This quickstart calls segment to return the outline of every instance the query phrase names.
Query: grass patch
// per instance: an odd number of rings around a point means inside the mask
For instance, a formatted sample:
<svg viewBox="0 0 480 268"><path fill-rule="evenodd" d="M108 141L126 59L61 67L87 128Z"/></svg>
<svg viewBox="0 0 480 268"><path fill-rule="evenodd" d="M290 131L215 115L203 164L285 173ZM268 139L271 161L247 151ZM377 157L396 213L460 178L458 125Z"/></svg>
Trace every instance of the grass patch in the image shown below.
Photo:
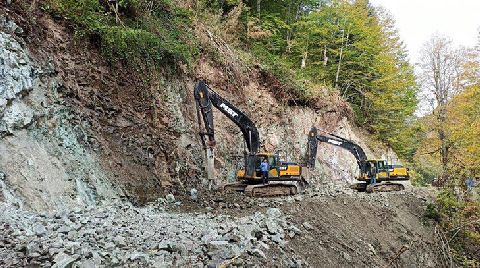
<svg viewBox="0 0 480 268"><path fill-rule="evenodd" d="M452 250L452 254L458 264L464 267L478 267L480 255L480 204L478 200L472 200L467 192L466 199L458 197L452 189L445 188L438 194L435 206L427 207L427 215L431 218L439 218L440 226L443 228Z"/></svg>
<svg viewBox="0 0 480 268"><path fill-rule="evenodd" d="M193 36L189 10L178 8L172 3L166 0L153 2L142 0L127 0L119 1L118 11L107 1L91 0L47 0L42 7L56 16L60 16L71 22L77 36L88 38L99 47L109 61L123 61L129 64L142 64L158 66L166 62L181 62L190 64L199 52L198 44Z"/></svg>

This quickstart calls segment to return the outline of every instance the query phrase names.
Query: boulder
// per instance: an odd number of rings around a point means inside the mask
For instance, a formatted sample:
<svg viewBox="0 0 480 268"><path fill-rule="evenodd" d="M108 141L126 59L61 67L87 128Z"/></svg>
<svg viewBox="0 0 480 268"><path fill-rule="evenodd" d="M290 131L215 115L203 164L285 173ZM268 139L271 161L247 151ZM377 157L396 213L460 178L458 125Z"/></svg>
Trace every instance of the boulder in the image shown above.
<svg viewBox="0 0 480 268"><path fill-rule="evenodd" d="M175 202L175 198L173 194L168 194L166 197L166 201L170 203L174 203Z"/></svg>
<svg viewBox="0 0 480 268"><path fill-rule="evenodd" d="M76 259L68 255L61 253L59 254L57 254L57 255L54 259L55 264L51 267L54 268L70 268L76 260Z"/></svg>

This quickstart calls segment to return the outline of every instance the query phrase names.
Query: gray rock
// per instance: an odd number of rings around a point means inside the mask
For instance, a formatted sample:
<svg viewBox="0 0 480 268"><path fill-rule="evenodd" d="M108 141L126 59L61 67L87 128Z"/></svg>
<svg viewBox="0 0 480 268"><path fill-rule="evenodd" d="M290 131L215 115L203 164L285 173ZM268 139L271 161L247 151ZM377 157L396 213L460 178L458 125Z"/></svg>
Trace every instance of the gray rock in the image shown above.
<svg viewBox="0 0 480 268"><path fill-rule="evenodd" d="M276 208L269 208L267 211L267 213L268 217L273 218L280 218L282 215L282 213L280 209Z"/></svg>
<svg viewBox="0 0 480 268"><path fill-rule="evenodd" d="M121 236L118 236L113 239L113 240L115 243L117 245L121 247L126 246L126 242L125 238Z"/></svg>
<svg viewBox="0 0 480 268"><path fill-rule="evenodd" d="M33 228L33 230L37 236L43 236L46 232L47 231L44 225L40 224L36 224Z"/></svg>
<svg viewBox="0 0 480 268"><path fill-rule="evenodd" d="M88 259L89 260L85 260L80 264L80 268L95 268L96 266L94 262L92 260Z"/></svg>
<svg viewBox="0 0 480 268"><path fill-rule="evenodd" d="M68 255L61 253L59 254L57 254L57 255L54 259L55 264L51 267L54 268L70 268L76 260L76 259Z"/></svg>
<svg viewBox="0 0 480 268"><path fill-rule="evenodd" d="M250 253L254 256L266 259L267 258L265 253L261 250L257 248L255 249Z"/></svg>
<svg viewBox="0 0 480 268"><path fill-rule="evenodd" d="M132 260L142 259L140 260L145 260L145 261L149 259L149 258L148 254L143 253L139 252L134 252L128 255L128 259L134 261Z"/></svg>
<svg viewBox="0 0 480 268"><path fill-rule="evenodd" d="M351 262L352 261L352 257L346 252L342 252L342 255L344 259L348 262Z"/></svg>
<svg viewBox="0 0 480 268"><path fill-rule="evenodd" d="M314 228L309 222L305 222L302 224L305 229L310 230L314 230Z"/></svg>
<svg viewBox="0 0 480 268"><path fill-rule="evenodd" d="M297 227L293 225L289 225L288 228L289 231L293 232L298 235L301 235L302 233L302 231Z"/></svg>
<svg viewBox="0 0 480 268"><path fill-rule="evenodd" d="M198 196L198 191L194 188L192 188L190 192L191 199L196 200L197 200Z"/></svg>
<svg viewBox="0 0 480 268"><path fill-rule="evenodd" d="M272 237L272 241L278 244L282 244L284 242L283 239L282 235L277 233L278 234L273 235Z"/></svg>
<svg viewBox="0 0 480 268"><path fill-rule="evenodd" d="M280 228L276 222L272 220L269 219L265 221L266 226L269 234L275 234L279 232L280 230Z"/></svg>
<svg viewBox="0 0 480 268"><path fill-rule="evenodd" d="M258 212L257 211L254 215L253 220L258 223L262 222L263 221L265 217L262 213Z"/></svg>
<svg viewBox="0 0 480 268"><path fill-rule="evenodd" d="M176 251L180 251L182 250L177 244L177 243L170 241L169 241L164 240L159 243L158 248L160 250L166 251L171 253Z"/></svg>
<svg viewBox="0 0 480 268"><path fill-rule="evenodd" d="M288 237L290 238L294 238L296 234L295 232L291 231L288 232Z"/></svg>
<svg viewBox="0 0 480 268"><path fill-rule="evenodd" d="M219 247L228 245L230 243L227 241L210 241L209 244L216 247Z"/></svg>
<svg viewBox="0 0 480 268"><path fill-rule="evenodd" d="M70 227L66 226L67 225L62 225L61 227L57 229L57 232L66 234L67 233L71 231Z"/></svg>
<svg viewBox="0 0 480 268"><path fill-rule="evenodd" d="M176 202L175 201L175 198L173 194L168 194L166 197L167 202L172 203Z"/></svg>

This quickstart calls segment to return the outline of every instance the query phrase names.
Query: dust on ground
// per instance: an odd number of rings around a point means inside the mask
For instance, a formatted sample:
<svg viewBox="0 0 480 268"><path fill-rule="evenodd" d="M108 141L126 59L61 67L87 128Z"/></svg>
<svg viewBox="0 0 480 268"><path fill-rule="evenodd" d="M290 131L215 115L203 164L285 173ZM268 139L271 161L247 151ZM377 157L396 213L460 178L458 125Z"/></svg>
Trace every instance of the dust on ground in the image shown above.
<svg viewBox="0 0 480 268"><path fill-rule="evenodd" d="M259 211L263 212L272 207L281 208L288 222L301 229L302 234L289 239L286 247L281 252L276 247L268 251L268 259L263 263L270 267L284 267L279 261L286 253L301 259L310 267L445 267L434 233L435 223L424 217L425 208L432 197L431 190L408 187L404 192L376 193L371 194L354 191L341 184L329 183L320 188L309 188L304 195L270 198L252 198L239 193L201 192L196 200L192 200L188 194L177 196L182 200L180 205L169 206L170 211L191 213L199 211L242 217Z"/></svg>

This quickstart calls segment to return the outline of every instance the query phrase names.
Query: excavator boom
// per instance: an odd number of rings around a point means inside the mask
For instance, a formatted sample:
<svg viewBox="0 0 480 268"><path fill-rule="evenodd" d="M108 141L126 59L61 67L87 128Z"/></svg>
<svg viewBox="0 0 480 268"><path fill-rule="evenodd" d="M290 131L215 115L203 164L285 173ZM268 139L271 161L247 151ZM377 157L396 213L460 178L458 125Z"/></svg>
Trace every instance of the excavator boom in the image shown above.
<svg viewBox="0 0 480 268"><path fill-rule="evenodd" d="M317 153L317 148L318 142L322 142L330 144L336 146L341 147L347 150L355 156L358 165L360 170L364 172L365 164L367 157L363 149L358 145L353 142L333 134L328 133L327 136L323 135L319 135L316 127L312 127L309 134L308 147L308 163L310 167L315 168L315 161Z"/></svg>
<svg viewBox="0 0 480 268"><path fill-rule="evenodd" d="M208 88L207 84L203 80L199 80L195 86L194 91L194 95L197 105L197 110L203 119L204 125L206 132L201 134L201 136L206 136L210 144L215 144L213 117L213 107L215 107L239 127L245 140L248 151L253 154L257 154L260 146L258 131L254 123L241 111L228 101L212 90Z"/></svg>

